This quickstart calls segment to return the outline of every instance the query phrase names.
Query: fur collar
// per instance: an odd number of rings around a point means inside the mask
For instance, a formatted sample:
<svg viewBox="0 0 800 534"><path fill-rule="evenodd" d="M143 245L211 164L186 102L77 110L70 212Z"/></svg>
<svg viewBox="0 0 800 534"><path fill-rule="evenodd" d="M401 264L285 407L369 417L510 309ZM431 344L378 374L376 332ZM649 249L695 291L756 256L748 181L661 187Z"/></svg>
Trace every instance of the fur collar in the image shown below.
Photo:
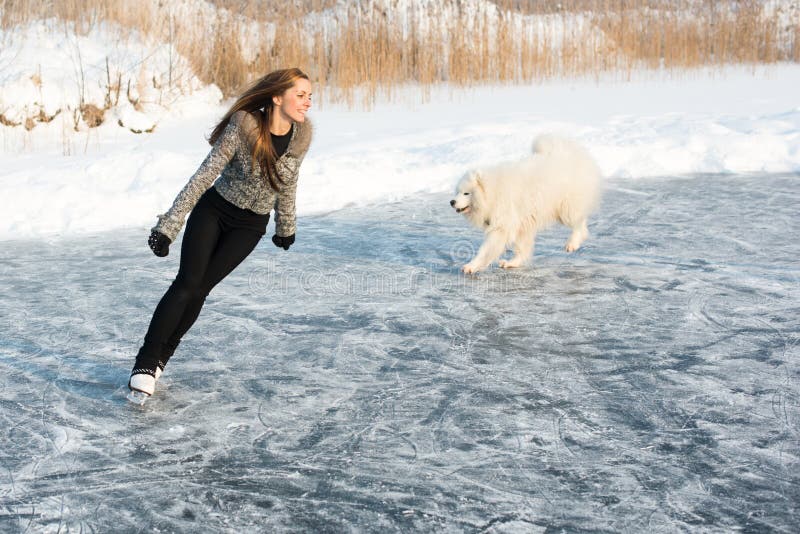
<svg viewBox="0 0 800 534"><path fill-rule="evenodd" d="M310 120L307 118L303 123L294 123L293 133L287 149L286 153L298 158L302 158L309 149L313 134L313 127ZM233 115L232 120L239 120L242 127L247 137L247 144L252 147L258 134L258 121L252 114L242 111Z"/></svg>
<svg viewBox="0 0 800 534"><path fill-rule="evenodd" d="M309 148L313 134L313 126L310 120L307 117L303 123L294 123L294 131L288 147L287 152L295 157L302 158Z"/></svg>

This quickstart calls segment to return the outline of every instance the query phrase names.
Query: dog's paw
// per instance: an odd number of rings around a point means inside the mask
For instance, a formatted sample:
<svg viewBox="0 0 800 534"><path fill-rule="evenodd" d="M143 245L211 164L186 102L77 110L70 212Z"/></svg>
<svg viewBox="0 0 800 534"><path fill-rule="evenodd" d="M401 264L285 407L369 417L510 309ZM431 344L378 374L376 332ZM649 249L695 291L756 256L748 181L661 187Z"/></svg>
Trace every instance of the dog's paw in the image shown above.
<svg viewBox="0 0 800 534"><path fill-rule="evenodd" d="M480 268L470 263L469 264L465 264L461 269L464 274L473 274L478 272Z"/></svg>
<svg viewBox="0 0 800 534"><path fill-rule="evenodd" d="M513 260L499 260L498 264L500 268L507 269L517 268L522 266L522 262L518 261L516 261L512 259Z"/></svg>
<svg viewBox="0 0 800 534"><path fill-rule="evenodd" d="M566 252L572 252L577 251L580 247L581 243L577 243L570 241L566 243L565 248Z"/></svg>

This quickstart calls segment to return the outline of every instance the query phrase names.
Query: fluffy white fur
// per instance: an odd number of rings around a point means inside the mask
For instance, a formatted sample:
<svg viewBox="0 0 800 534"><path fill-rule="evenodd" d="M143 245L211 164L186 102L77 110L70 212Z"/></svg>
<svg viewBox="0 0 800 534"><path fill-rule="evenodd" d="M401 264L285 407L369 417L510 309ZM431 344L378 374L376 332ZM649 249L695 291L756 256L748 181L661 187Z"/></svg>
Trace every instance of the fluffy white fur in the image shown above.
<svg viewBox="0 0 800 534"><path fill-rule="evenodd" d="M485 231L485 240L473 259L461 268L466 273L474 273L486 268L501 256L508 246L513 248L514 256L509 260L499 260L499 266L503 268L522 267L531 261L536 233L557 221L573 230L565 246L568 253L577 250L588 236L587 219L599 203L601 194L600 173L596 164L586 150L574 141L551 135L536 138L531 156L523 160L467 173L458 184L455 197L451 202L451 206L466 217L472 224Z"/></svg>

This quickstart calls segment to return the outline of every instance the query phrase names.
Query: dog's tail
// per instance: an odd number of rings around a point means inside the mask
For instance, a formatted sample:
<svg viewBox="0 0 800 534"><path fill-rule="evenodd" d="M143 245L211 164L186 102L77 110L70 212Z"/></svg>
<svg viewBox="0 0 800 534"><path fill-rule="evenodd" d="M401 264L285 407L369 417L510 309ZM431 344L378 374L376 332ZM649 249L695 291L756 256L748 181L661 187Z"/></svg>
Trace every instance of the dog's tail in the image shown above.
<svg viewBox="0 0 800 534"><path fill-rule="evenodd" d="M545 155L558 153L570 150L575 143L566 138L552 134L539 135L534 141L533 146L533 153L538 154Z"/></svg>

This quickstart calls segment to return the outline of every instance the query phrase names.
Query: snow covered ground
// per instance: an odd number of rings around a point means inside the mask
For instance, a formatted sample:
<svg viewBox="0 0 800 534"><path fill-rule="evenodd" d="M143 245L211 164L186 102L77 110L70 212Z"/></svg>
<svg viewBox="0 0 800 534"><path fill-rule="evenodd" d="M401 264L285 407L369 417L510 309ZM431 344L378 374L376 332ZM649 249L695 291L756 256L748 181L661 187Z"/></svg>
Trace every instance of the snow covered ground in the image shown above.
<svg viewBox="0 0 800 534"><path fill-rule="evenodd" d="M324 213L347 206L395 200L411 194L449 191L462 173L473 166L524 157L537 134L552 131L566 133L586 143L608 177L649 177L693 173L796 172L800 169L800 102L796 88L800 86L800 65L783 65L686 74L684 78L665 78L657 74L635 74L633 81L555 81L543 85L435 91L426 102L416 87L401 91L395 103L380 103L368 111L325 105L311 112L317 135L301 171L298 205L301 215ZM0 240L72 234L136 227L145 232L166 209L210 149L204 139L224 110L215 91L200 91L176 104L173 116L163 117L153 134L136 135L113 124L62 138L62 131L37 127L29 133L20 128L0 127L3 163L0 174Z"/></svg>
<svg viewBox="0 0 800 534"><path fill-rule="evenodd" d="M757 174L615 179L590 227L592 237L574 256L560 250L569 232L555 228L540 237L532 269L462 277L457 268L481 240L449 207L444 193L414 194L401 200L300 218L297 244L287 253L265 241L210 296L203 314L167 368L156 396L141 409L125 401L127 374L153 309L177 269L177 253L161 260L148 252L141 228L7 242L0 249L2 328L0 347L0 451L0 531L68 531L548 532L795 531L800 519L800 293L797 243L799 174Z"/></svg>

